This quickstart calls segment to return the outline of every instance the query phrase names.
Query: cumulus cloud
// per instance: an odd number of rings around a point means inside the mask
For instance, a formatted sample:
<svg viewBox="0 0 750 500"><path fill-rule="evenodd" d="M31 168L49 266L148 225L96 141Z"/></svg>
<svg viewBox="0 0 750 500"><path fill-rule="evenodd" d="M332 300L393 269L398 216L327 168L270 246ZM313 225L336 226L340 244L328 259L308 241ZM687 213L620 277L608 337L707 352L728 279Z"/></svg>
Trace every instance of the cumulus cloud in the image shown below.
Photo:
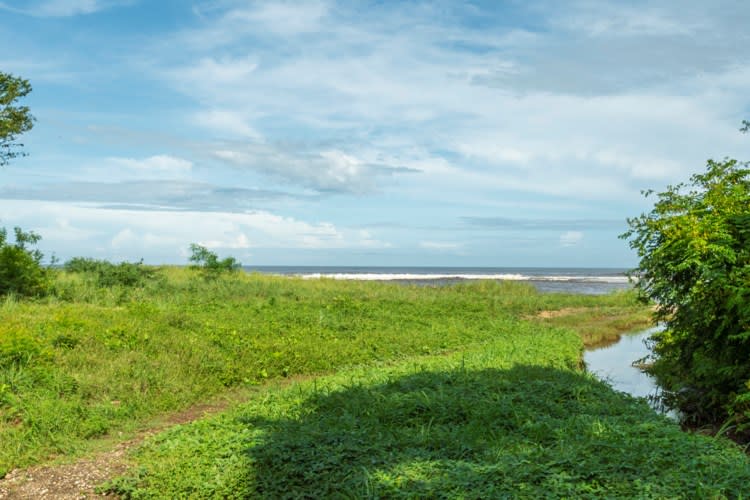
<svg viewBox="0 0 750 500"><path fill-rule="evenodd" d="M81 69L94 65L106 71L106 83L119 82L117 97L152 95L154 100L120 100L114 116L92 103L89 109L63 111L57 122L100 130L86 145L107 139L119 157L96 160L97 147L71 153L68 164L88 167L71 169L60 182L27 178L21 184L5 183L0 192L7 199L77 201L115 209L231 213L267 213L297 221L315 212L337 229L325 234L323 222L312 223L312 236L292 240L303 248L320 241L358 241L358 248L385 245L378 235L358 234L357 229L377 220L398 221L413 251L435 249L450 242L445 227L506 245L509 232L530 239L545 235L549 248L595 240L620 230L624 218L642 210L640 191L683 180L709 157L745 156L748 141L735 130L748 104L750 31L745 28L749 5L732 0L708 3L667 0L659 3L580 0L494 3L374 2L366 6L341 1L281 2L199 2L192 18L180 18L180 31L118 34L115 51L103 41L101 50L79 51L91 37L57 50L29 51L35 61L60 59L60 67L17 66L30 71L66 71L93 86L102 82L79 78ZM240 225L224 234L209 229L202 241L244 249L255 248L257 234ZM58 1L28 4L4 2L5 7L65 5L79 12L115 3ZM0 44L10 45L19 37L4 26L0 31ZM117 242L137 245L126 231ZM87 88L70 101L85 104ZM291 199L299 203L296 210L278 204ZM50 150L51 164L58 165L57 151Z"/></svg>
<svg viewBox="0 0 750 500"><path fill-rule="evenodd" d="M413 168L449 183L457 178L469 188L519 189L549 195L628 199L651 181L668 183L683 175L683 161L700 156L709 146L727 141L726 116L742 105L739 91L709 93L719 84L716 78L690 83L695 74L741 73L750 63L737 43L738 32L724 30L735 21L711 9L679 9L674 3L658 9L610 3L573 2L568 9L551 2L542 9L508 6L506 10L476 6L473 13L458 8L447 13L419 4L394 4L371 10L366 19L344 3L310 2L291 16L289 3L221 7L202 13L201 26L178 34L179 40L194 53L190 63L182 56L170 65L168 54L155 71L200 107L193 115L197 122L228 138L242 136L258 142L214 148L214 157L236 165L247 166L301 186L328 191L368 193L382 188L394 166ZM501 15L534 15L550 29L534 32L505 27L489 30L468 23L457 26L450 20L478 15L491 25ZM395 163L373 161L358 154L367 147L403 160ZM301 148L281 143L290 132L294 137L315 137L317 143ZM451 168L427 173L416 162L443 161ZM660 51L647 50L648 37L658 37ZM416 17L422 21L418 27L404 30ZM681 148L673 148L671 139L681 137ZM283 30L283 49L274 39ZM263 149L279 143L279 150ZM226 52L245 55L217 56ZM717 130L707 138L706 129Z"/></svg>
<svg viewBox="0 0 750 500"><path fill-rule="evenodd" d="M321 191L357 193L367 193L376 190L378 178L392 175L396 173L414 172L407 168L396 166L381 164L334 149L329 150L309 151L305 149L296 150L292 147L284 148L279 146L262 144L237 145L215 150L213 154L215 158L236 166L248 168L278 178Z"/></svg>
<svg viewBox="0 0 750 500"><path fill-rule="evenodd" d="M115 250L131 259L144 256L152 260L161 256L171 263L191 242L199 242L211 248L239 250L253 248L311 250L385 248L389 243L378 241L370 232L351 229L341 229L329 222L309 222L264 211L250 211L245 213L152 211L147 218L141 212L124 209L109 209L90 204L74 204L54 202L37 202L32 205L24 201L0 200L0 219L40 232L44 237L44 243L65 256L82 252L107 255L106 251ZM60 236L63 232L76 235L77 240Z"/></svg>

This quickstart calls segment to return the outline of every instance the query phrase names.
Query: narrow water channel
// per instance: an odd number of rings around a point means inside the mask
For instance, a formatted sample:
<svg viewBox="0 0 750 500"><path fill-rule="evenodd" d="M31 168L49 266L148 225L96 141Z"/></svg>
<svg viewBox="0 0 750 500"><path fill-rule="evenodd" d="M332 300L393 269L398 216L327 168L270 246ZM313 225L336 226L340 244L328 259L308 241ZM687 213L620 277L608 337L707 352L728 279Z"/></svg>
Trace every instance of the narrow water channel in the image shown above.
<svg viewBox="0 0 750 500"><path fill-rule="evenodd" d="M620 340L607 346L587 350L584 354L584 359L588 371L595 374L601 379L609 383L615 390L625 392L637 397L649 398L658 394L659 388L654 379L650 376L632 365L633 362L647 356L650 352L645 342L654 332L658 331L660 327L655 327L641 332L621 336ZM656 411L664 412L652 398L648 401ZM676 414L672 413L666 414L676 419Z"/></svg>

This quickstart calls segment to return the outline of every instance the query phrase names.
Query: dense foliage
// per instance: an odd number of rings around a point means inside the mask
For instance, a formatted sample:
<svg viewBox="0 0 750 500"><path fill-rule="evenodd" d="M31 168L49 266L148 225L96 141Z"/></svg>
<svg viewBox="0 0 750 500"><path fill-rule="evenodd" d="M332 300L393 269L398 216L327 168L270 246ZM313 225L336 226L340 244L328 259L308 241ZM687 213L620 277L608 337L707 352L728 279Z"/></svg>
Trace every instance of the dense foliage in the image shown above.
<svg viewBox="0 0 750 500"><path fill-rule="evenodd" d="M23 154L17 149L24 146L16 142L17 136L32 129L34 119L30 114L28 107L16 105L16 101L31 92L31 86L28 81L0 71L0 166L6 165L11 159Z"/></svg>
<svg viewBox="0 0 750 500"><path fill-rule="evenodd" d="M230 273L241 269L241 263L231 256L220 260L216 254L203 246L194 243L190 245L191 255L189 259L193 264L190 268L200 270L207 279L214 279L224 273Z"/></svg>
<svg viewBox="0 0 750 500"><path fill-rule="evenodd" d="M25 296L36 296L41 295L45 292L48 282L48 272L41 263L43 256L42 252L32 247L42 238L32 231L26 232L15 226L14 231L15 241L12 245L8 240L8 234L6 228L0 228L0 296L10 294Z"/></svg>
<svg viewBox="0 0 750 500"><path fill-rule="evenodd" d="M630 246L637 250L641 262L636 270L638 288L643 297L657 302L657 318L666 325L666 330L654 336L656 359L653 370L669 393L671 402L677 405L694 424L721 422L728 417L740 428L749 426L750 414L750 172L747 165L731 159L720 161L709 161L706 172L692 176L690 184L675 185L660 194L651 212L629 220L630 230L621 237L630 239Z"/></svg>
<svg viewBox="0 0 750 500"><path fill-rule="evenodd" d="M111 287L117 285L127 287L143 286L150 281L156 279L157 275L155 268L144 266L142 261L134 263L126 262L115 264L105 260L98 260L90 258L76 257L64 263L64 269L71 273L81 273L93 277L96 284L101 287Z"/></svg>

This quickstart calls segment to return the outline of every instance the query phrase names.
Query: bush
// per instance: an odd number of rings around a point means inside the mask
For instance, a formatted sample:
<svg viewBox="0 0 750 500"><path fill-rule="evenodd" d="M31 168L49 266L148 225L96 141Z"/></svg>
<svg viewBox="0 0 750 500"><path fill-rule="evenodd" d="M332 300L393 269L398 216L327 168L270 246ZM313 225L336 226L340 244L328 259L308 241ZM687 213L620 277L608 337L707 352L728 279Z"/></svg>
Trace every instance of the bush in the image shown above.
<svg viewBox="0 0 750 500"><path fill-rule="evenodd" d="M657 302L657 319L667 328L654 336L656 359L652 370L669 394L668 401L681 409L692 424L716 424L728 418L741 429L750 429L750 294L750 171L747 164L728 159L721 162L709 161L706 173L692 176L690 185L680 184L660 193L651 212L629 220L630 230L622 235L638 253L641 262L635 272L638 276L637 287L642 297Z"/></svg>
<svg viewBox="0 0 750 500"><path fill-rule="evenodd" d="M241 268L241 263L237 261L234 257L229 257L219 260L217 255L203 246L194 243L190 245L191 255L189 261L195 263L189 267L202 271L207 279L216 278L222 274L235 272Z"/></svg>
<svg viewBox="0 0 750 500"><path fill-rule="evenodd" d="M136 263L122 262L118 264L114 264L105 260L99 260L81 257L76 257L64 263L64 269L69 272L76 273L81 273L93 275L98 286L103 287L112 287L117 285L125 287L131 287L142 286L156 277L156 273L155 269L143 265L142 260Z"/></svg>
<svg viewBox="0 0 750 500"><path fill-rule="evenodd" d="M15 294L25 296L37 296L42 295L47 291L49 282L48 271L41 263L43 255L38 249L27 248L36 244L41 238L38 234L31 232L24 232L20 227L14 227L15 243L11 245L8 241L6 228L0 228L0 295Z"/></svg>

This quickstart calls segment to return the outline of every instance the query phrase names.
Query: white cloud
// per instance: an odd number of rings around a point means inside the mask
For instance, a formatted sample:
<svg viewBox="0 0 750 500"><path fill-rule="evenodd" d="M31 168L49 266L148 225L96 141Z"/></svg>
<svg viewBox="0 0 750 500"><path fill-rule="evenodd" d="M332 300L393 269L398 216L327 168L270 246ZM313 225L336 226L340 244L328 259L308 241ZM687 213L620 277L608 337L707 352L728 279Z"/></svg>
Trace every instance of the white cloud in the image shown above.
<svg viewBox="0 0 750 500"><path fill-rule="evenodd" d="M237 145L232 148L218 149L213 152L215 158L236 166L245 167L278 178L318 190L357 193L367 193L375 190L378 178L390 175L400 170L399 167L377 164L338 150L307 151L281 145L261 144L247 144L242 146Z"/></svg>
<svg viewBox="0 0 750 500"><path fill-rule="evenodd" d="M107 86L117 81L119 98L131 84L135 94L155 97L116 114L89 107L73 119L103 127L112 122L131 132L149 122L141 136L112 133L110 140L122 158L78 160L73 152L70 163L90 166L77 183L60 183L66 196L52 197L55 184L16 190L15 199L43 188L47 200L107 201L222 213L263 208L242 221L217 216L224 230L207 229L201 241L240 250L270 241L307 248L385 246L376 235L357 233L355 218L404 219L404 226L454 227L461 215L512 214L517 203L537 207L523 217L554 218L561 207L576 206L560 218L608 210L607 218L623 218L641 210L639 190L685 179L709 157L745 155L747 139L736 132L750 85L749 33L743 25L749 6L739 1L705 4L667 0L659 4L585 1L528 3L374 2L366 6L344 2L246 2L225 0L200 3L195 19L182 18L180 24L193 26L178 33L155 32L151 41L142 33L117 36L118 49L135 40L127 57L110 50L74 51L65 46L62 59L85 53L84 67L95 64L108 72ZM446 232L426 232L402 237L425 249L449 251ZM543 233L566 246L582 242L576 226L561 226ZM132 235L162 235L161 231L122 224L119 244L140 245ZM271 191L306 195L303 208L268 202ZM291 233L275 232L260 223L287 210L298 210L292 218L272 222ZM161 84L169 88L156 118L143 107L157 102ZM306 213L322 213L329 224L299 220ZM139 183L134 180L166 178L182 181ZM536 29L533 33L517 27L520 18ZM93 33L73 37L80 48ZM66 71L67 64L36 69ZM48 121L40 119L38 131L44 134ZM121 193L129 189L140 194L130 199ZM107 242L119 235L109 230ZM153 214L169 219L165 210Z"/></svg>
<svg viewBox="0 0 750 500"><path fill-rule="evenodd" d="M422 248L430 250L443 251L453 251L461 249L463 245L459 243L451 242L424 241L423 241L418 244Z"/></svg>
<svg viewBox="0 0 750 500"><path fill-rule="evenodd" d="M72 204L52 202L36 202L31 204L22 200L0 200L0 218L6 223L42 232L44 246L68 256L84 255L111 250L117 251L119 258L136 259L143 257L152 261L159 257L169 262L177 261L182 247L186 247L192 242L199 242L211 248L241 250L251 248L331 249L372 248L386 248L389 244L377 240L367 231L340 229L328 222L313 223L264 211L240 213L217 212L167 211L152 210L148 212L101 208L95 205ZM109 243L105 246L101 245L102 240ZM56 221L51 227L48 221Z"/></svg>
<svg viewBox="0 0 750 500"><path fill-rule="evenodd" d="M22 7L15 5L20 2L0 2L0 8L14 12L26 14L39 17L66 17L89 14L120 4L130 3L131 0L43 0L30 1L25 0Z"/></svg>
<svg viewBox="0 0 750 500"><path fill-rule="evenodd" d="M590 3L586 11L572 9L572 16L562 20L572 31L585 33L593 37L609 36L614 37L649 36L690 36L700 27L700 20L694 20L690 23L675 17L673 13L661 11L655 8L633 7L620 3L615 5L602 2L592 9Z"/></svg>
<svg viewBox="0 0 750 500"><path fill-rule="evenodd" d="M570 247L579 245L583 241L584 233L579 231L567 231L560 235L559 239L561 246L566 247Z"/></svg>
<svg viewBox="0 0 750 500"><path fill-rule="evenodd" d="M316 31L320 29L320 21L326 14L329 6L323 2L312 1L304 2L287 2L261 2L252 7L231 10L224 16L223 21L228 24L241 23L247 25L251 29L263 29L285 36Z"/></svg>
<svg viewBox="0 0 750 500"><path fill-rule="evenodd" d="M262 141L262 137L260 133L248 124L248 118L246 114L234 111L213 109L213 110L200 111L193 114L193 121L200 126L208 128L220 133L227 134L231 137L236 137L249 138L258 141Z"/></svg>
<svg viewBox="0 0 750 500"><path fill-rule="evenodd" d="M237 85L246 84L251 75L256 71L258 64L252 57L240 58L224 58L218 59L211 57L204 57L193 64L167 72L166 75L172 78L175 84L186 89L196 87L211 88L216 86Z"/></svg>
<svg viewBox="0 0 750 500"><path fill-rule="evenodd" d="M244 233L240 233L232 238L224 240L218 240L202 241L198 242L208 248L246 249L253 247L253 245Z"/></svg>
<svg viewBox="0 0 750 500"><path fill-rule="evenodd" d="M157 155L141 159L112 157L106 160L109 165L119 168L134 171L143 176L148 177L152 175L173 175L180 176L189 173L193 166L192 162L179 158L168 155Z"/></svg>
<svg viewBox="0 0 750 500"><path fill-rule="evenodd" d="M390 172L374 165L416 168L443 184L457 183L471 190L503 189L591 199L632 199L649 182L671 182L684 176L684 163L706 156L706 146L727 142L728 132L706 137L706 129L721 129L730 111L742 108L741 90L719 90L716 78L690 84L685 73L665 70L646 85L633 76L657 68L650 60L642 64L633 54L643 53L636 47L579 47L568 38L557 48L560 31L527 35L516 30L493 32L453 27L428 7L403 6L372 11L366 19L351 16L344 5L303 4L306 22L291 20L282 50L267 35L248 26L282 23L291 4L282 3L230 9L216 17L206 16L204 28L189 33L197 42L223 29L225 46L248 56L220 57L214 46L194 45L196 65L182 62L156 70L201 107L193 116L218 133L247 137L262 144L229 144L214 149L214 157L304 187L327 191L371 193L387 187ZM670 21L669 10L637 9L610 3L598 10L576 3L569 19L611 19L612 26L601 24L595 31L618 30L632 34L660 32L665 36L682 37L674 29L702 29L716 20L701 20L698 24ZM698 50L701 42L683 38L677 52L690 55L692 64L716 70L720 56ZM603 77L604 94L591 93L587 79ZM424 16L421 27L406 31L400 29L416 14ZM303 146L286 143L286 135L315 138ZM395 161L376 161L362 153L377 149ZM560 62L580 64L569 78ZM625 70L617 66L619 50L629 57ZM501 74L497 81L478 84L477 77ZM477 46L482 50L463 50L451 44ZM610 59L604 51L613 50L607 69L596 66ZM442 173L436 167L422 168L425 163L443 164ZM672 92L677 84L684 86L680 93ZM579 50L587 52L578 62ZM607 78L617 83L608 87Z"/></svg>

